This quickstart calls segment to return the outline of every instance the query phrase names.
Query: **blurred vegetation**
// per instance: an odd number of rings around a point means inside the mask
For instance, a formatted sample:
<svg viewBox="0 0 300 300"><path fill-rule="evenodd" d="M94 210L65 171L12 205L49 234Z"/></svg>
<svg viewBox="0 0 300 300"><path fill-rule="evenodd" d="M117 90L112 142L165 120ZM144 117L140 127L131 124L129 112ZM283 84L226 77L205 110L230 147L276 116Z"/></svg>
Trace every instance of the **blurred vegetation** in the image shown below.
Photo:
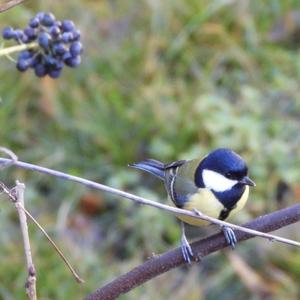
<svg viewBox="0 0 300 300"><path fill-rule="evenodd" d="M250 173L257 183L246 208L235 221L241 223L257 216L297 202L300 198L300 75L299 42L296 38L300 19L289 17L300 8L299 0L236 1L232 0L102 1L54 1L30 1L1 15L0 29L7 25L24 27L30 17L40 10L51 11L59 18L72 19L81 30L85 49L82 65L77 69L64 70L60 80L38 79L31 73L19 74L12 62L2 56L0 72L0 135L1 145L12 149L21 160L64 171L119 188L159 201L166 201L162 184L149 176L126 167L128 163L149 157L167 161L200 157L216 147L231 147L246 159L250 167ZM27 207L54 238L73 262L86 283L78 286L38 230L32 224L30 228L38 279L37 283L40 299L80 299L88 293L145 260L154 253L160 253L178 245L180 233L178 224L173 216L149 207L140 207L128 201L87 189L79 185L27 171L12 169L1 172L0 180L12 186L15 179L23 180L27 187ZM233 253L220 252L207 258L200 264L172 271L136 289L121 299L291 299L300 299L300 249L272 243L257 238L241 244ZM0 216L0 299L24 299L25 263L16 213L3 195ZM299 229L296 225L282 230L277 234L299 240ZM190 236L199 237L200 229L191 228Z"/></svg>

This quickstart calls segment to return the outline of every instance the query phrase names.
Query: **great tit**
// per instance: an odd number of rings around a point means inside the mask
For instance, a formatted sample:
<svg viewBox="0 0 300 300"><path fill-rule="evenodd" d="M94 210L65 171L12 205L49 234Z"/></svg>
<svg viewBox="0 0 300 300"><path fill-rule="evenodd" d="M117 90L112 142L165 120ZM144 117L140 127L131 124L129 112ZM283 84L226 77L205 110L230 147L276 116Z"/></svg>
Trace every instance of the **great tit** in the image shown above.
<svg viewBox="0 0 300 300"><path fill-rule="evenodd" d="M163 181L167 192L173 203L179 208L195 211L199 211L208 216L224 220L240 211L244 206L247 200L249 192L249 186L255 186L255 183L247 176L248 170L246 163L240 156L230 149L220 148L210 152L204 159L184 160L180 160L165 164L159 161L151 159L131 164L129 166L146 171L157 177ZM186 262L190 263L193 253L185 234L184 222L196 226L208 225L209 223L206 221L182 215L176 215L181 221L181 248L183 257ZM234 248L236 244L237 240L233 230L229 227L223 226L221 228L224 233L227 244Z"/></svg>

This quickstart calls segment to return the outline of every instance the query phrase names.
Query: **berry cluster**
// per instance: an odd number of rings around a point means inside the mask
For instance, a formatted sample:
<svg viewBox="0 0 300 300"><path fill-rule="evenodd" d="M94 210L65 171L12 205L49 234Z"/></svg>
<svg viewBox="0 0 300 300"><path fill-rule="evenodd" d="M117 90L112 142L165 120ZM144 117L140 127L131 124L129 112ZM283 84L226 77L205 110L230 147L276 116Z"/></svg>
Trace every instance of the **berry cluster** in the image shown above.
<svg viewBox="0 0 300 300"><path fill-rule="evenodd" d="M80 31L75 26L73 22L69 20L60 21L55 19L54 14L39 12L36 16L29 21L28 26L24 30L16 29L9 27L4 28L2 34L3 38L8 40L12 39L20 44L37 43L37 47L21 51L18 58L17 65L17 69L22 72L23 72L30 68L33 68L36 76L41 77L48 75L53 78L59 77L64 66L77 67L81 62L82 45L80 42Z"/></svg>

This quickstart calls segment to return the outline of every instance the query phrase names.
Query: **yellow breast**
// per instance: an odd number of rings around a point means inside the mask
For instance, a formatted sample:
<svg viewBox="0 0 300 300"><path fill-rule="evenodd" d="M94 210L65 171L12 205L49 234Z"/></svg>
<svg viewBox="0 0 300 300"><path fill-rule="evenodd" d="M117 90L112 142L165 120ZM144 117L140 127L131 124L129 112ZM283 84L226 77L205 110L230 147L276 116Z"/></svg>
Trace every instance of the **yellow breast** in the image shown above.
<svg viewBox="0 0 300 300"><path fill-rule="evenodd" d="M197 193L192 195L186 203L183 208L189 210L196 209L206 215L215 218L219 218L220 213L225 207L217 199L211 191L207 189L198 189ZM246 186L245 191L240 199L237 203L236 207L230 212L230 218L244 207L248 198L249 192L249 188L250 187ZM209 222L191 217L181 215L177 215L177 217L184 222L195 226L199 226L208 225Z"/></svg>

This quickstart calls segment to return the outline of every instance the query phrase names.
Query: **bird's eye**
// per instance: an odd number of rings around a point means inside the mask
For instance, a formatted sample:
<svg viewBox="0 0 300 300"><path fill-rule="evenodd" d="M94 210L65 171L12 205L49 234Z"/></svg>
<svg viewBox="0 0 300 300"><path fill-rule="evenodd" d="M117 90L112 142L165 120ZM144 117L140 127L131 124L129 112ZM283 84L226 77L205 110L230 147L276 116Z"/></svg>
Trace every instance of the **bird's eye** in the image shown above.
<svg viewBox="0 0 300 300"><path fill-rule="evenodd" d="M231 172L227 172L225 175L225 177L229 179L233 179L235 176L234 177L234 173Z"/></svg>

